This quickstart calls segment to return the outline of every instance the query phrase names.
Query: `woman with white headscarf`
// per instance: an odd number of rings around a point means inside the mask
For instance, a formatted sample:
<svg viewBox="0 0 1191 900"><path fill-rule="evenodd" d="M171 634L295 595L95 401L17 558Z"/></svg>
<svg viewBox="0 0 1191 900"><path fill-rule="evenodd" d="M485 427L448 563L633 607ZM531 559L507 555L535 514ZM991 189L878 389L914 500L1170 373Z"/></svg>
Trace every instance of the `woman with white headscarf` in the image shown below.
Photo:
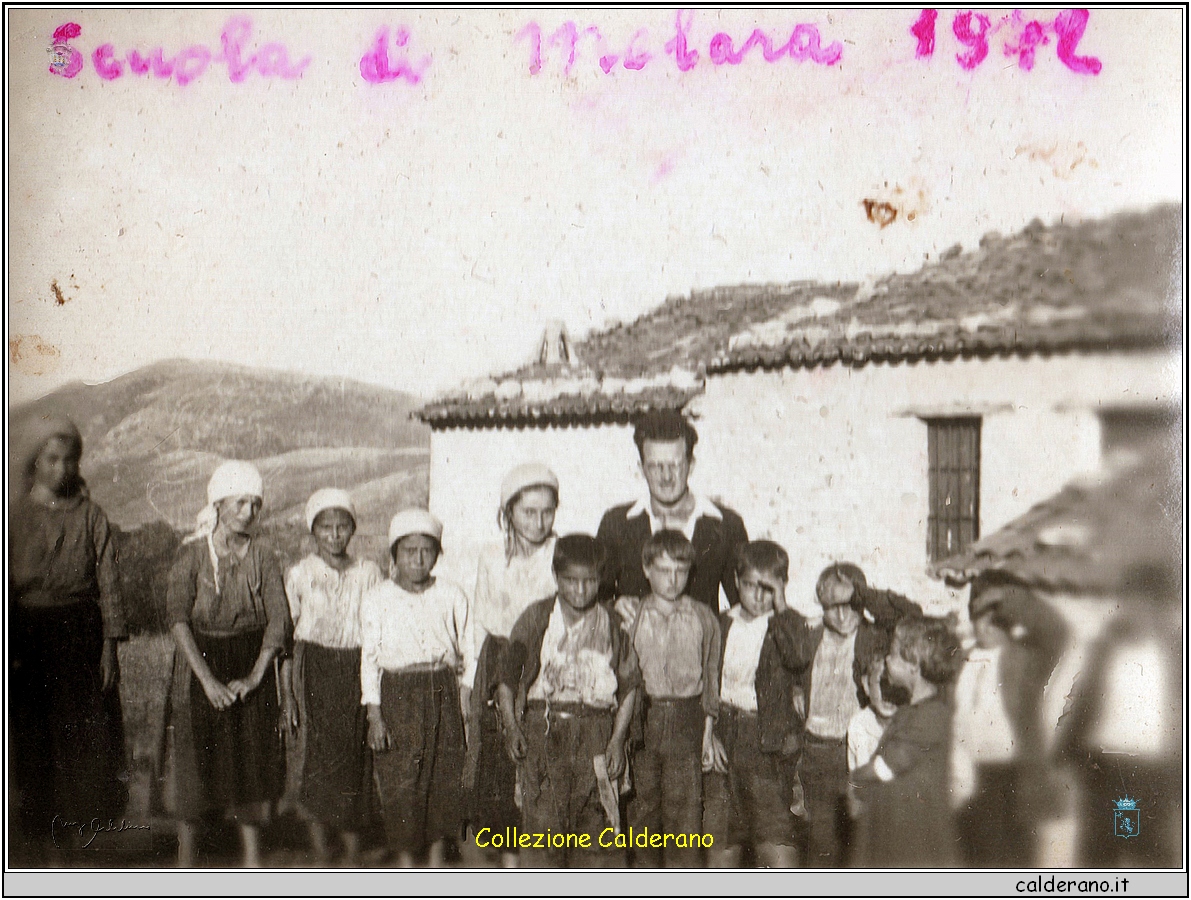
<svg viewBox="0 0 1191 900"><path fill-rule="evenodd" d="M329 488L314 492L305 508L306 525L315 539L316 550L294 565L286 574L285 587L294 624L294 658L283 665L283 686L287 695L290 731L300 728L301 765L299 798L309 821L311 841L318 866L329 861L327 826L341 832L345 865L358 866L359 836L365 822L371 787L371 769L368 756L366 711L361 704L360 669L361 660L360 605L363 595L384 579L379 567L373 561L354 557L347 550L356 529L356 511L351 497L346 491Z"/></svg>
<svg viewBox="0 0 1191 900"><path fill-rule="evenodd" d="M287 647L292 626L277 556L252 536L264 495L260 473L249 462L227 461L217 468L207 487L207 506L199 513L197 530L185 541L169 575L166 611L184 667L176 684L173 714L177 755L176 812L179 818L179 865L193 866L194 831L198 818L215 810L238 822L246 866L259 866L259 827L269 816L271 803L281 796L284 779L284 759L279 732L278 688L273 660Z"/></svg>

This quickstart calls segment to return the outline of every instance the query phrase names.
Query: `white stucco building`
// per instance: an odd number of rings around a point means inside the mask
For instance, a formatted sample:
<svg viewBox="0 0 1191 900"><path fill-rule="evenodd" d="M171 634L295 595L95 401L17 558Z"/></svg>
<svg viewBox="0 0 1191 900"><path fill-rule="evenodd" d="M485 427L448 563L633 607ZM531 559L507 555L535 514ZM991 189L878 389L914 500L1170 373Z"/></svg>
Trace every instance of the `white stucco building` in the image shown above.
<svg viewBox="0 0 1191 900"><path fill-rule="evenodd" d="M777 539L791 554L790 600L811 609L817 573L833 560L855 561L874 584L899 590L937 611L949 607L957 596L927 573L932 563L955 554L1059 490L1072 476L1098 468L1103 453L1121 434L1167 426L1181 407L1181 208L1166 206L1078 224L1032 225L1014 237L987 236L975 250L952 249L911 275L891 275L871 285L800 283L710 289L671 299L639 320L577 341L572 360L541 362L439 398L419 413L431 427L430 505L446 527L442 570L471 588L479 547L494 539L500 478L511 466L534 458L554 467L563 486L557 529L594 531L605 508L643 494L630 427L634 415L653 407L684 408L700 433L691 485L739 511L751 536Z"/></svg>

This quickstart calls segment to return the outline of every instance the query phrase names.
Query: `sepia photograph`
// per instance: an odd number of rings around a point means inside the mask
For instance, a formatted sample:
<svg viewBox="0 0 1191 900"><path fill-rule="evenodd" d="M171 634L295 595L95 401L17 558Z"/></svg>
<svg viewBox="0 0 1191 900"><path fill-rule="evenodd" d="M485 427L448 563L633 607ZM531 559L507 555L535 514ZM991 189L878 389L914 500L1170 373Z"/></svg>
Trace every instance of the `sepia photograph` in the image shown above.
<svg viewBox="0 0 1191 900"><path fill-rule="evenodd" d="M7 314L6 893L533 893L1186 894L1185 523L1186 7L1110 8L131 8L5 5Z"/></svg>

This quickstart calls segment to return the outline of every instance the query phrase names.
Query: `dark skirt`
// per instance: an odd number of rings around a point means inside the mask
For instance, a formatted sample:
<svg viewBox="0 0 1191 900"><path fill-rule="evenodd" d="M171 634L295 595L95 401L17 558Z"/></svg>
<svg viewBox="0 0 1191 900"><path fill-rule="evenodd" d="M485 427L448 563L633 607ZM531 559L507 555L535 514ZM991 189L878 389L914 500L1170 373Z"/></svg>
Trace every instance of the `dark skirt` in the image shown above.
<svg viewBox="0 0 1191 900"><path fill-rule="evenodd" d="M301 802L307 813L314 819L345 831L359 831L366 822L372 780L370 754L367 747L367 709L361 705L360 670L360 649L335 649L300 641L295 653L304 712L305 751L302 769Z"/></svg>
<svg viewBox="0 0 1191 900"><path fill-rule="evenodd" d="M470 779L469 821L476 830L486 827L502 831L520 824L521 816L515 799L517 774L516 765L508 754L498 711L492 701L496 684L495 669L502 649L508 642L504 639L488 634L481 649L472 700L473 716L478 717L478 748L468 747L468 755L475 754L474 780Z"/></svg>
<svg viewBox="0 0 1191 900"><path fill-rule="evenodd" d="M190 678L190 722L195 772L201 797L198 809L192 807L187 813L218 809L249 821L260 818L259 807L280 797L284 783L284 756L280 732L275 673L271 666L260 686L245 699L220 712L212 706L197 678ZM249 676L262 648L263 629L242 634L218 637L195 632L194 638L215 678L224 683Z"/></svg>
<svg viewBox="0 0 1191 900"><path fill-rule="evenodd" d="M381 712L392 742L392 750L374 754L374 766L387 835L392 849L415 852L440 839L458 837L463 815L464 732L456 678L451 670L442 668L429 671L384 672L381 685Z"/></svg>
<svg viewBox="0 0 1191 900"><path fill-rule="evenodd" d="M20 823L27 837L37 842L50 841L53 818L77 822L120 817L128 797L122 716L118 689L103 692L100 665L103 646L102 615L96 601L86 600L69 605L45 608L25 608L14 602L10 606L9 668L10 676L10 762Z"/></svg>

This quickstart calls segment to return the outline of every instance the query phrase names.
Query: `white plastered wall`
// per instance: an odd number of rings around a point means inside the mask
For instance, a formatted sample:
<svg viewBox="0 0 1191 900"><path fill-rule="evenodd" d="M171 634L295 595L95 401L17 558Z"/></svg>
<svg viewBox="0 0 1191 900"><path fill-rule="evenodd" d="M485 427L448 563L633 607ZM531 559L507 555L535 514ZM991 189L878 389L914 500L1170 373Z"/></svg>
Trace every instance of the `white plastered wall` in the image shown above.
<svg viewBox="0 0 1191 900"><path fill-rule="evenodd" d="M1178 354L1102 354L825 368L731 373L707 377L706 392L689 406L700 434L691 487L721 499L743 515L751 536L777 539L791 554L790 601L809 612L814 611L813 588L819 571L835 559L859 563L873 584L900 590L938 613L962 604L963 598L926 576L927 428L922 416L982 414L981 534L989 534L1100 463L1099 407L1133 403L1179 403ZM645 489L628 425L591 427L435 430L431 442L430 508L445 522L444 555L438 571L471 591L480 546L500 539L495 520L501 478L513 465L532 460L544 461L559 474L562 495L556 530L594 532L605 508L640 496Z"/></svg>

